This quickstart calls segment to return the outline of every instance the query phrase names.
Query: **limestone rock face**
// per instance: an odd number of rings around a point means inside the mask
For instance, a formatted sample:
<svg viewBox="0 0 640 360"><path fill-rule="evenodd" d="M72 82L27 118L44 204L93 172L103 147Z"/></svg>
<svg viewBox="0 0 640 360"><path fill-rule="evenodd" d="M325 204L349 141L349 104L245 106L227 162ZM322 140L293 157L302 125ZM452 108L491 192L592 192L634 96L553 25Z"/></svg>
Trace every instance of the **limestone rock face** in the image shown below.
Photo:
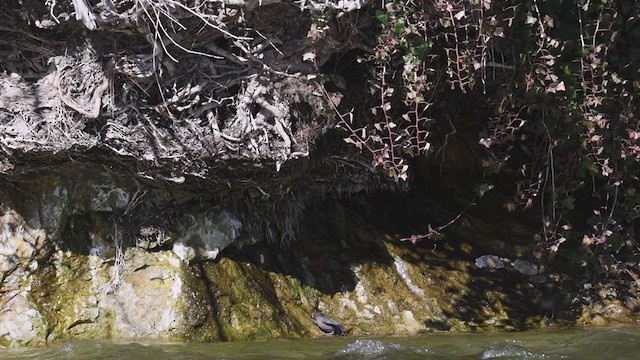
<svg viewBox="0 0 640 360"><path fill-rule="evenodd" d="M402 231L404 216L377 203L348 204L330 200L305 212L298 240L286 245L246 241L245 226L229 208L194 201L187 193L143 187L132 178L112 176L107 172L52 174L35 182L12 183L20 191L1 192L0 237L0 346L23 346L78 339L197 341L240 340L322 335L310 314L318 308L344 325L347 332L354 335L410 335L426 331L497 329L511 330L529 328L544 315L536 301L542 289L531 277L514 270L476 267L477 254L493 253L497 249L481 248L469 252L472 246L456 233L441 249L404 243L391 235ZM621 322L631 318L638 307L633 301L620 302L612 291L598 297L612 300L591 312L582 309L581 323L604 324L611 320ZM572 324L569 296L557 309L554 322Z"/></svg>
<svg viewBox="0 0 640 360"><path fill-rule="evenodd" d="M404 258L399 248L385 245L381 239L349 240L350 231L340 223L355 216L341 208L326 212L328 217L317 224L337 224L336 230L317 240L313 235L327 230L315 225L302 230L299 240L287 246L247 242L243 222L228 208L194 202L192 193L143 186L136 180L105 171L62 171L18 184L20 191L2 193L1 283L0 292L0 345L33 345L70 339L219 340L252 339L291 336L320 335L309 314L318 306L350 326L355 334L411 334L425 329L424 319L445 317L436 296L436 286L421 275L424 269ZM354 232L363 235L363 228L356 226Z"/></svg>
<svg viewBox="0 0 640 360"><path fill-rule="evenodd" d="M102 297L98 304L99 314L107 314L113 316L113 332L111 336L118 338L174 338L177 334L177 330L183 321L184 304L183 299L183 277L180 261L172 254L166 251L156 255L137 249L133 249L125 253L119 283L114 283L112 278L103 277L94 280L93 285L99 291L97 295ZM102 326L107 325L100 322L96 326ZM102 316L101 321L109 316Z"/></svg>
<svg viewBox="0 0 640 360"><path fill-rule="evenodd" d="M39 251L42 251L46 240L46 233L39 229L33 229L26 223L21 215L4 203L0 211L0 344L18 345L43 343L46 333L42 316L28 299L30 287L29 274L37 269L39 265L36 257Z"/></svg>
<svg viewBox="0 0 640 360"><path fill-rule="evenodd" d="M35 257L37 250L43 246L46 235L44 231L33 229L26 224L22 216L12 209L5 206L4 208L0 209L0 227L2 234L0 238L0 273L7 274L12 272L22 265L27 264Z"/></svg>
<svg viewBox="0 0 640 360"><path fill-rule="evenodd" d="M115 176L111 171L63 171L30 181L25 179L18 192L0 191L0 345L35 345L57 340L76 338L153 339L178 339L187 334L193 326L189 324L190 300L203 302L208 296L207 292L185 295L189 289L184 279L195 276L188 271L188 264L196 255L200 259L214 259L220 251L234 242L241 234L242 224L233 213L218 206L181 207L179 212L169 206L176 201L190 202L189 194L179 193L169 195L161 189L140 190L140 184L133 178ZM181 247L194 256L182 258L175 249ZM149 214L158 212L158 206L163 207L165 216L149 218Z"/></svg>
<svg viewBox="0 0 640 360"><path fill-rule="evenodd" d="M12 346L19 345L36 345L44 343L46 332L45 322L41 315L34 306L27 298L27 292L22 292L15 295L14 297L3 303L2 311L0 314L0 342L6 345Z"/></svg>

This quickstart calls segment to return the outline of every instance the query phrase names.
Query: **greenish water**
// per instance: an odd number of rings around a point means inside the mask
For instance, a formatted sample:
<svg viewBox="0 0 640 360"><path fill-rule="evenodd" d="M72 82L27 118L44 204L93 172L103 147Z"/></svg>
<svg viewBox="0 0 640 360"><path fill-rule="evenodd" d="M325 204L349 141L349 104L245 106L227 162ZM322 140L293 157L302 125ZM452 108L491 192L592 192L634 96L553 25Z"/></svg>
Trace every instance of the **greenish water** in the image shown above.
<svg viewBox="0 0 640 360"><path fill-rule="evenodd" d="M196 344L138 343L74 342L39 348L5 349L0 351L0 359L152 359L156 360L167 359L175 360L188 359L640 359L640 328L622 329L555 331L537 331L517 333L434 335L406 338L368 338L328 337L316 339Z"/></svg>

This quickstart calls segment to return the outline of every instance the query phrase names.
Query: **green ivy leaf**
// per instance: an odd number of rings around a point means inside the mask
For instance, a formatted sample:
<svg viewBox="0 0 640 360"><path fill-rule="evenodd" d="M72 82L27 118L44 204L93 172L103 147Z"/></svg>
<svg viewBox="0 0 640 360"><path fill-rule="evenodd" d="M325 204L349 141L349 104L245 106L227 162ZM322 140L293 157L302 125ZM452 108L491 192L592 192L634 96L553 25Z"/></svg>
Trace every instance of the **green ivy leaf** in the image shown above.
<svg viewBox="0 0 640 360"><path fill-rule="evenodd" d="M599 174L600 172L598 168L595 163L591 162L585 162L584 164L584 168L590 172L594 174Z"/></svg>
<svg viewBox="0 0 640 360"><path fill-rule="evenodd" d="M617 253L624 247L625 243L625 242L621 235L617 233L616 233L614 234L613 234L609 237L608 242L611 246L612 250L616 253Z"/></svg>
<svg viewBox="0 0 640 360"><path fill-rule="evenodd" d="M384 23L382 24L387 25L389 24L389 20L386 12L384 12L380 10L376 10L376 11L375 15L379 22Z"/></svg>
<svg viewBox="0 0 640 360"><path fill-rule="evenodd" d="M397 34L402 34L404 33L405 23L404 19L400 18L401 19L397 19L394 24L394 32Z"/></svg>

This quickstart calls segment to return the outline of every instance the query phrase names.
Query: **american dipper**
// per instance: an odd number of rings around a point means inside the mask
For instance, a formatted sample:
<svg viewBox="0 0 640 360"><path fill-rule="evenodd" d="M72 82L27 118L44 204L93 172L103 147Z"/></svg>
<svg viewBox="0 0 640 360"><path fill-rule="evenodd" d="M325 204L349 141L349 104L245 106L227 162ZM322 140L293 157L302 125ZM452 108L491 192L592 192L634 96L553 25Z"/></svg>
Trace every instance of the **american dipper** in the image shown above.
<svg viewBox="0 0 640 360"><path fill-rule="evenodd" d="M557 308L561 299L561 293L558 289L554 289L549 293L543 295L540 301L540 305L543 310L545 310L545 320L550 312L551 314L551 319L553 319Z"/></svg>
<svg viewBox="0 0 640 360"><path fill-rule="evenodd" d="M312 318L314 318L319 328L325 333L336 335L340 336L345 335L345 330L343 326L335 320L331 318L326 316L323 312L319 311L314 311L312 314Z"/></svg>

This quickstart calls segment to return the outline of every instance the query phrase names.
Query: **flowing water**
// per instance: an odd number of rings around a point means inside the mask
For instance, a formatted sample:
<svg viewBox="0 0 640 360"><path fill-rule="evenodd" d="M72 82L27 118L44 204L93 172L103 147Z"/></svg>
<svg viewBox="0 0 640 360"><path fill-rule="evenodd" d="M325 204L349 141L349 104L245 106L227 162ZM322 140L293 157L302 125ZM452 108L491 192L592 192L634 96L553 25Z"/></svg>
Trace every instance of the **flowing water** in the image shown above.
<svg viewBox="0 0 640 360"><path fill-rule="evenodd" d="M86 341L72 342L39 348L0 349L0 359L110 359L151 359L155 360L168 359L174 360L191 359L378 359L640 359L640 328L613 329L557 331L536 331L516 333L433 335L405 338L366 338L332 337L298 340L280 340L245 342L176 344L172 343L115 343Z"/></svg>

